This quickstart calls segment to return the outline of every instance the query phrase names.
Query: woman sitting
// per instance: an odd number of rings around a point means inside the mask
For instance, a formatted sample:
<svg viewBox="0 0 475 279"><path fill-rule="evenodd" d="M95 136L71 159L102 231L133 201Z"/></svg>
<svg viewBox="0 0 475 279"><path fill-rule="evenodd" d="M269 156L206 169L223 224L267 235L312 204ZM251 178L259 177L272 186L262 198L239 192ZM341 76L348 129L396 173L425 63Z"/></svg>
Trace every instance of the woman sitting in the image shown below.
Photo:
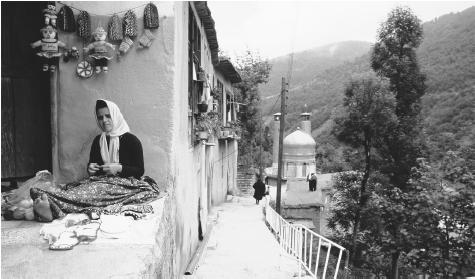
<svg viewBox="0 0 475 279"><path fill-rule="evenodd" d="M142 145L137 137L129 133L129 128L117 105L110 101L99 99L96 103L95 112L97 123L103 132L92 141L88 170L90 177L81 181L66 184L63 191L51 192L33 187L30 192L31 197L34 201L34 212L38 221L51 221L64 216L68 213L87 213L95 218L101 213L131 215L135 218L152 211L151 206L144 203L160 197L158 187L153 179L146 177L141 178L144 172Z"/></svg>
<svg viewBox="0 0 475 279"><path fill-rule="evenodd" d="M103 132L94 139L91 147L90 156L88 167L88 173L91 175L99 175L103 174L114 175L118 175L121 177L128 177L132 176L138 179L144 174L144 167L142 146L138 138L129 132L129 127L116 104L106 100L98 100L96 103L96 117L98 126Z"/></svg>

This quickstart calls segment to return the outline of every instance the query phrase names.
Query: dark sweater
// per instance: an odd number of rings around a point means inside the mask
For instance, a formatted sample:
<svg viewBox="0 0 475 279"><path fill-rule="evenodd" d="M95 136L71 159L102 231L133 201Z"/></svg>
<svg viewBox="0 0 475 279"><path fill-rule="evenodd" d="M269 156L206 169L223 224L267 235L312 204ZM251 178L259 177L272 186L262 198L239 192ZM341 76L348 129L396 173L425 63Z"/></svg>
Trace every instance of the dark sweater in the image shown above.
<svg viewBox="0 0 475 279"><path fill-rule="evenodd" d="M142 146L140 141L137 137L130 133L126 133L118 137L120 144L119 151L119 162L122 166L122 170L119 174L120 177L128 177L132 176L138 179L144 174L144 168L143 151ZM96 163L102 166L104 163L101 156L99 140L101 135L97 135L94 139L91 147L89 163ZM102 170L97 172L97 176L103 174ZM109 145L109 137L107 137L107 142Z"/></svg>

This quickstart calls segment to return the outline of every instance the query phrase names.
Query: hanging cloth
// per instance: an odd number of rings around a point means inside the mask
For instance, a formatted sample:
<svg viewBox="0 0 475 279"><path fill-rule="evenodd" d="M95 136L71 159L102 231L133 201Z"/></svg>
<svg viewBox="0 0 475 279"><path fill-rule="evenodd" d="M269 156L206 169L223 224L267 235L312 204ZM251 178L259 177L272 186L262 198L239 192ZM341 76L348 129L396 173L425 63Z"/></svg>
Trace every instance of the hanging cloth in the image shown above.
<svg viewBox="0 0 475 279"><path fill-rule="evenodd" d="M157 29L159 26L159 16L157 7L152 3L148 3L150 4L147 4L144 10L144 28L147 29Z"/></svg>
<svg viewBox="0 0 475 279"><path fill-rule="evenodd" d="M133 10L130 10L125 13L123 20L123 27L124 37L128 37L132 38L136 37L138 33L137 26L137 18Z"/></svg>
<svg viewBox="0 0 475 279"><path fill-rule="evenodd" d="M130 129L121 112L118 106L114 103L110 101L106 100L101 100L106 103L110 113L113 126L112 131L107 133L106 132L102 132L99 142L100 145L101 155L104 163L119 163L119 151L120 145L119 136L120 136L130 131ZM97 112L95 112L97 124L102 129L97 118ZM109 147L107 144L107 136L110 136Z"/></svg>
<svg viewBox="0 0 475 279"><path fill-rule="evenodd" d="M85 11L81 11L78 16L77 19L77 32L78 36L85 40L89 39L91 35L91 25L90 18L89 14Z"/></svg>
<svg viewBox="0 0 475 279"><path fill-rule="evenodd" d="M108 37L110 41L122 41L123 37L123 33L122 24L120 17L116 14L114 14L111 18L109 23L108 30Z"/></svg>
<svg viewBox="0 0 475 279"><path fill-rule="evenodd" d="M191 63L193 64L192 77L193 81L197 81L198 80L196 70L195 63Z"/></svg>
<svg viewBox="0 0 475 279"><path fill-rule="evenodd" d="M60 10L58 14L57 21L58 28L62 31L67 32L74 32L76 29L76 24L74 14L72 10L69 6L65 5L64 5Z"/></svg>

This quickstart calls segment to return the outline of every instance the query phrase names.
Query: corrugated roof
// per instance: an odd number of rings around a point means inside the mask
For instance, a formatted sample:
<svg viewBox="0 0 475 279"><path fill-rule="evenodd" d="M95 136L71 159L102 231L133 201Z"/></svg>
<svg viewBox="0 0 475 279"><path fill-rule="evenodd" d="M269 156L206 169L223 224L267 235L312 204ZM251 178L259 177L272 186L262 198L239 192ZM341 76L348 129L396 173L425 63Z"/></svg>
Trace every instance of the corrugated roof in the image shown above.
<svg viewBox="0 0 475 279"><path fill-rule="evenodd" d="M242 81L242 80L239 74L234 67L230 60L226 58L221 58L220 56L219 61L219 62L215 67L218 71L225 75L225 77L229 79L232 83L238 83Z"/></svg>
<svg viewBox="0 0 475 279"><path fill-rule="evenodd" d="M202 22L205 31L211 54L212 63L215 65L219 63L218 53L219 49L215 27L215 23L211 15L211 12L208 7L206 1L194 1L193 3L196 9L201 22Z"/></svg>

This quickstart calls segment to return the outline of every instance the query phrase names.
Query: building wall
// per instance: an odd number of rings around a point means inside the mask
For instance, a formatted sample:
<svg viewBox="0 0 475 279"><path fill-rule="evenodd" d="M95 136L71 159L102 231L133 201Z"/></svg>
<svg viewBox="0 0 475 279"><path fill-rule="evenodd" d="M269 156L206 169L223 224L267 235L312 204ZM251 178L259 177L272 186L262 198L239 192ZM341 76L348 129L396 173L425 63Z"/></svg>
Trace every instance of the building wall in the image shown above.
<svg viewBox="0 0 475 279"><path fill-rule="evenodd" d="M174 260L179 269L178 274L183 274L187 264L193 255L199 244L198 233L198 223L202 223L202 230L206 232L208 209L213 205L217 205L224 201L229 184L235 184L235 180L237 153L237 144L233 142L232 146L223 144L215 138L209 138L208 143L215 142L214 146L201 143L190 145L188 138L188 35L189 2L175 2L175 18L176 32L174 50L175 55L174 62L175 67L173 105L174 109L172 113L174 122L171 128L172 139L171 146L171 171L173 179L175 204L176 236L175 234L177 248ZM200 27L202 38L202 66L208 74L211 80L213 75L220 75L214 72L204 29L199 22L199 17L192 4L192 9ZM229 81L222 80L224 86L230 86ZM202 208L199 213L202 220L198 220L198 208ZM213 107L209 102L209 108Z"/></svg>
<svg viewBox="0 0 475 279"><path fill-rule="evenodd" d="M115 58L109 62L109 73L96 75L88 79L80 79L75 72L78 61L66 63L61 62L57 80L58 90L54 93L52 106L56 124L53 133L53 150L57 150L53 157L54 172L59 182L77 181L87 175L86 167L93 138L101 132L95 121L94 106L97 99L104 98L115 102L121 110L133 133L141 140L144 152L145 174L157 180L159 184L166 185L170 200L165 209L163 224L169 228L167 232L175 237L164 239L165 247L173 247L173 251L163 251L162 278L176 278L181 276L199 244L198 233L198 210L201 205L201 223L206 227L208 207L224 202L228 189L235 187L237 167L237 141L229 140L223 145L219 144L217 139L210 140L217 142L215 147L207 146L203 147L202 143L190 147L188 134L188 2L155 2L160 16L160 28L153 32L156 38L149 49L138 49L137 42L143 31L143 7L134 10L137 16L139 35L134 45L119 62ZM72 1L63 3L90 12L92 31L100 24L106 29L111 14L136 7L150 2L80 2ZM201 26L202 42L202 60L205 69L211 76L215 74L213 69L205 32ZM74 45L81 51L83 45L82 40L74 33L59 33L59 40L64 42L70 47ZM232 84L218 73L225 87L230 88Z"/></svg>
<svg viewBox="0 0 475 279"><path fill-rule="evenodd" d="M76 64L82 60L82 50L80 60L67 63L61 62L58 80L58 91L56 97L57 128L53 136L56 141L57 153L55 174L59 182L75 181L87 175L86 170L90 148L93 138L100 133L95 120L94 107L96 99L103 98L116 102L134 134L141 140L144 150L145 174L163 182L169 173L171 146L171 136L169 128L172 124L172 111L174 107L172 100L174 70L173 66L174 52L173 43L175 24L173 17L173 2L156 2L160 16L160 28L154 32L156 39L150 48L142 50L137 47L137 37L135 44L121 60L112 59L109 63L109 73L96 75L88 79L81 79L76 74ZM91 16L91 31L100 25L107 28L109 16L98 16L126 10L147 2L64 2L78 9L88 11ZM80 51L83 47L82 39L75 33L61 33L58 38L69 46L76 46ZM143 7L134 10L138 18L139 37L143 31Z"/></svg>

